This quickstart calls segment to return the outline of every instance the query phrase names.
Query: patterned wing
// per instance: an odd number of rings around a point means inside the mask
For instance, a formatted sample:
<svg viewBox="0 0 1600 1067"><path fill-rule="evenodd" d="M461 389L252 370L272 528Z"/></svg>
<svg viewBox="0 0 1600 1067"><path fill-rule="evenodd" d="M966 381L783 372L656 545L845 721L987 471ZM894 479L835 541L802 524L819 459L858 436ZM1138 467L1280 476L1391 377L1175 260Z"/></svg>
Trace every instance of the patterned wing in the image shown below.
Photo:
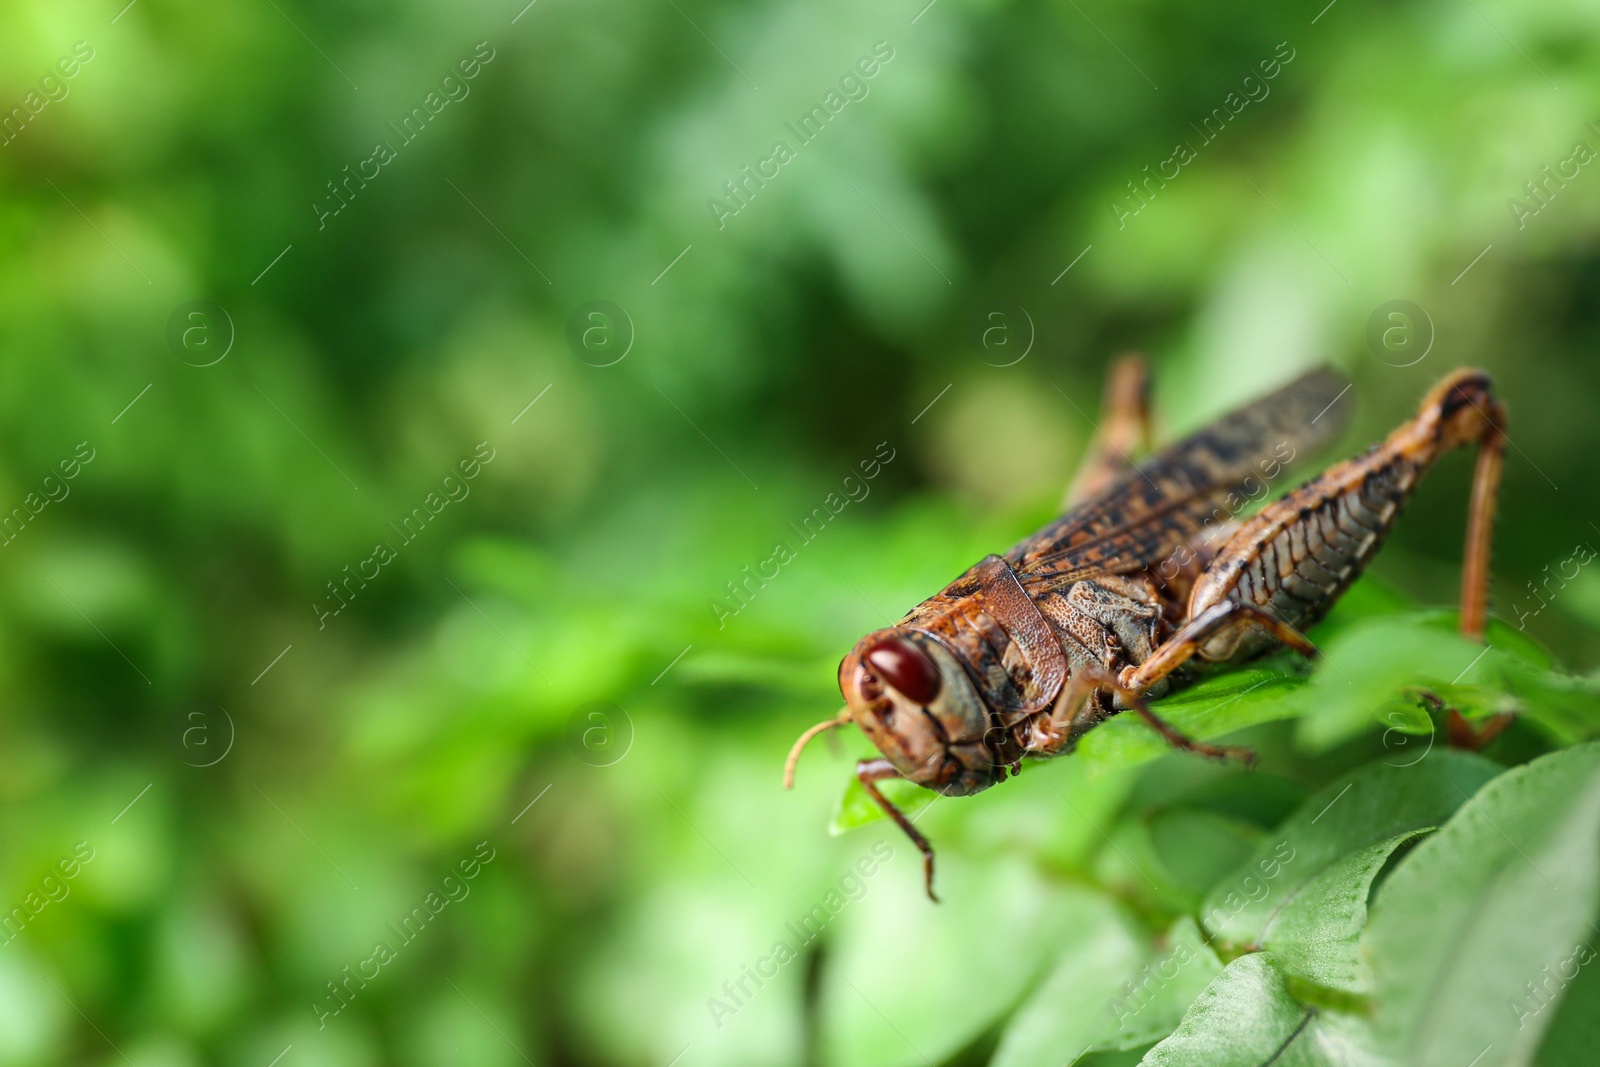
<svg viewBox="0 0 1600 1067"><path fill-rule="evenodd" d="M1126 472L1101 494L1081 504L1005 554L1030 593L1096 573L1130 573L1160 562L1209 526L1235 517L1244 503L1264 498L1264 486L1279 482L1292 461L1327 444L1342 428L1350 404L1335 404L1349 387L1348 381L1330 369L1313 371L1159 452Z"/></svg>

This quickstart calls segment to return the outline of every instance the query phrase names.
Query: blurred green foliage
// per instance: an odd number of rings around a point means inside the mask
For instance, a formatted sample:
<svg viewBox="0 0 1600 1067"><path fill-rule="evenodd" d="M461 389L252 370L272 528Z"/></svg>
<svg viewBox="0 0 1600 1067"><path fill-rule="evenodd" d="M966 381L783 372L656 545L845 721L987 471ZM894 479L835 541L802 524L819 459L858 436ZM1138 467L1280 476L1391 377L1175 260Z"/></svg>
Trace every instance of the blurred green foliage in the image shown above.
<svg viewBox="0 0 1600 1067"><path fill-rule="evenodd" d="M0 552L0 893L33 917L0 948L0 1063L363 1065L889 1063L1067 1061L1080 1037L1094 1063L1128 1062L1175 1025L1202 1058L1217 987L1263 1006L1254 1040L1320 1003L1316 1033L1354 1048L1326 975L1309 993L1289 951L1211 958L1111 1040L1106 1009L1130 969L1201 936L1200 903L1329 785L1371 761L1448 757L1406 685L1434 684L1474 718L1511 706L1528 713L1488 754L1513 765L1594 733L1600 571L1562 568L1597 531L1600 176L1575 162L1575 144L1600 145L1600 22L1577 2L1222 5L1199 3L616 3L15 0L0 13L1 101L14 123L0 139L0 513L26 509ZM975 800L938 803L922 823L941 849L943 909L925 904L911 850L880 822L829 838L846 762L811 753L794 796L777 788L789 739L837 706L835 664L850 644L1046 519L1089 439L1107 358L1129 347L1151 353L1164 432L1178 433L1316 362L1334 361L1357 381L1350 451L1389 430L1441 372L1467 362L1490 368L1513 411L1493 598L1503 623L1477 673L1451 679L1475 652L1420 606L1454 602L1469 463L1453 457L1423 488L1355 602L1314 636L1346 679L1278 657L1172 701L1175 720L1261 749L1254 775L1165 754L1137 723L1114 720L1064 760ZM883 839L894 854L807 949L723 1018L709 1007ZM883 443L896 458L731 619L712 607ZM1349 843L1415 857L1416 874L1387 883L1401 917L1460 886L1448 840L1486 837L1458 813L1434 839ZM1541 847L1582 869L1592 789L1540 819L1518 807L1513 781L1501 797ZM570 344L576 310L597 299L624 310L632 348L614 365ZM497 854L411 942L394 931L483 841ZM1549 1009L1550 1064L1586 1062L1581 1012ZM1422 307L1394 348L1368 342L1373 311L1400 298ZM333 1015L330 989L382 940L397 953ZM1573 889L1520 960L1530 964L1594 902ZM806 144L787 131L837 89L851 98ZM1388 869L1387 852L1348 861L1347 897ZM1181 140L1200 147L1174 179L1144 185ZM795 153L764 185L744 179L782 139ZM1386 1034L1435 1009L1393 996ZM446 482L483 442L495 456L472 481ZM1292 51L1262 95L1243 80ZM409 540L401 524L418 507L438 515ZM1221 107L1233 115L1209 143L1199 125ZM889 51L859 91L840 80ZM737 215L711 209L747 180ZM1593 970L1569 999L1594 1004ZM79 841L94 858L62 878Z"/></svg>

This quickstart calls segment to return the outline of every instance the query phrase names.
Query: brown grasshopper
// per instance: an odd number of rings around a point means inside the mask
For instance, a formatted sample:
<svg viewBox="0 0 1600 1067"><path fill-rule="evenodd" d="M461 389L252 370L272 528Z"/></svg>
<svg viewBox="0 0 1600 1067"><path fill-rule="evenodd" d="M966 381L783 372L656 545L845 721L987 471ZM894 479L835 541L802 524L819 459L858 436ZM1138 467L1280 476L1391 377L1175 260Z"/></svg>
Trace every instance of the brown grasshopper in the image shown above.
<svg viewBox="0 0 1600 1067"><path fill-rule="evenodd" d="M1476 443L1478 455L1467 525L1460 625L1463 634L1481 639L1485 620L1492 521L1506 443L1506 410L1482 370L1456 370L1429 390L1417 415L1361 455L1332 467L1241 523L1231 518L1243 501L1265 497L1265 487L1298 453L1330 442L1344 421L1332 412L1349 383L1329 370L1315 371L1134 465L1126 453L1150 432L1143 361L1128 356L1115 367L1107 392L1101 442L1070 490L1065 514L1003 555L985 558L893 626L866 635L838 668L845 709L801 735L785 764L786 788L804 744L823 730L854 721L883 755L857 763L858 781L923 853L927 892L933 900L933 848L875 783L901 777L947 796L970 796L1017 773L1024 758L1049 758L1071 752L1085 732L1122 710L1133 710L1174 746L1212 757L1253 759L1251 752L1193 741L1157 716L1146 702L1196 678L1195 663L1237 663L1281 646L1316 656L1302 631L1322 617L1370 563L1422 476L1445 451Z"/></svg>

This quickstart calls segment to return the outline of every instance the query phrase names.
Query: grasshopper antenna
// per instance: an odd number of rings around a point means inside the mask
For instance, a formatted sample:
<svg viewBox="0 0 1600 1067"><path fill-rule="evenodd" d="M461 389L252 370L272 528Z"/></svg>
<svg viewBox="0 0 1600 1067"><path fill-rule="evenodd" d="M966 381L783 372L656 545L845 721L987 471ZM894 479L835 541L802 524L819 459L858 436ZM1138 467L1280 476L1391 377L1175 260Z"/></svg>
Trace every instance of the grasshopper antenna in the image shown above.
<svg viewBox="0 0 1600 1067"><path fill-rule="evenodd" d="M850 721L848 706L832 719L823 721L806 730L795 742L786 760L784 776L784 789L792 789L796 765L803 749L815 736L828 730L841 726Z"/></svg>

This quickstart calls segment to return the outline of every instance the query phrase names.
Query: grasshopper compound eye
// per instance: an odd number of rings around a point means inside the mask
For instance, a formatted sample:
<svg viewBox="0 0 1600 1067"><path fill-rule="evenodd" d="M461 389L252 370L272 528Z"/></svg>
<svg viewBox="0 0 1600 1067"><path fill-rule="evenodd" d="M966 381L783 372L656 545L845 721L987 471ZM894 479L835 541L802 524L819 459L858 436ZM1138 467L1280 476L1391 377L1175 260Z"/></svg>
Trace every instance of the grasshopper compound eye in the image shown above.
<svg viewBox="0 0 1600 1067"><path fill-rule="evenodd" d="M931 704L940 693L941 678L938 668L922 650L904 638L891 636L876 644L866 655L867 662L890 685L909 700L924 706Z"/></svg>

